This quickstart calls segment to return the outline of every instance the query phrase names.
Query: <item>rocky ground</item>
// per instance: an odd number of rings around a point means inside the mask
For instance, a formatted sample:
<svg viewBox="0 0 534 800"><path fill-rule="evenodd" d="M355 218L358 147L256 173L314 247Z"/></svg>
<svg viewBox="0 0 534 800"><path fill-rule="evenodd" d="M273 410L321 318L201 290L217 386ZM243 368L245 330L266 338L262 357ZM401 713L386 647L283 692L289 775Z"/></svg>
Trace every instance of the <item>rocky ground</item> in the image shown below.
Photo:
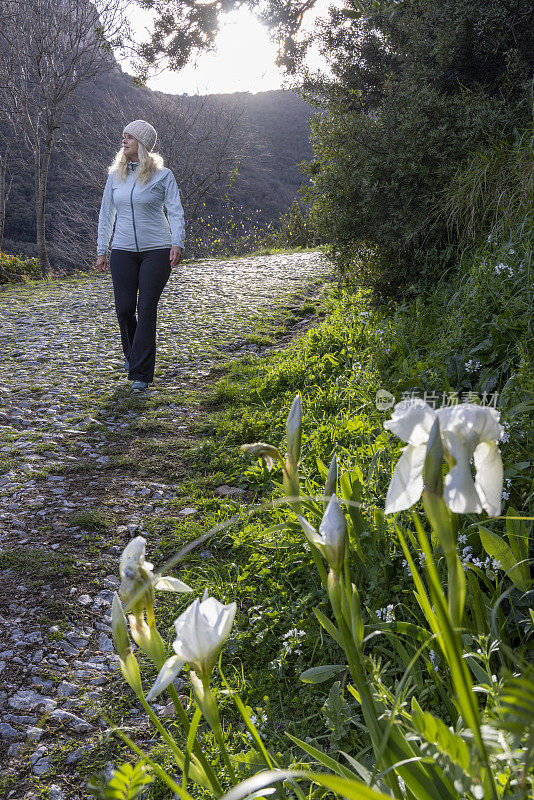
<svg viewBox="0 0 534 800"><path fill-rule="evenodd" d="M5 288L0 294L0 331L2 370L0 401L0 795L11 798L47 796L53 800L87 797L76 767L109 725L99 701L117 665L110 634L110 603L118 582L118 557L131 536L145 533L144 526L152 514L170 510L183 519L197 512L180 494L180 447L189 446L191 425L201 413L201 390L229 357L250 351L269 352L274 346L265 332L285 305L296 308L315 294L330 269L319 251L225 260L205 260L183 264L173 272L159 305L157 370L154 384L143 395L131 396L123 366L109 274ZM158 438L174 437L175 462L159 481L138 466L135 455L140 443L149 444L157 457ZM276 341L277 348L314 322L313 312L295 319ZM239 493L222 485L212 490L220 495Z"/></svg>

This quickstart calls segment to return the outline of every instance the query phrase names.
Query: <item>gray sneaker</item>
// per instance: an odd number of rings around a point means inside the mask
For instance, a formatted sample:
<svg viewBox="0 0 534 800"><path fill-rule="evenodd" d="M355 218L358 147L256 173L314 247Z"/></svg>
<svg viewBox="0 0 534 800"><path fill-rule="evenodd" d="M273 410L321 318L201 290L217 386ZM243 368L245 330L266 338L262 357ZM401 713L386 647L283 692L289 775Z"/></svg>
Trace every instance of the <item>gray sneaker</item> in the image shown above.
<svg viewBox="0 0 534 800"><path fill-rule="evenodd" d="M134 392L140 392L146 390L148 387L148 383L144 381L136 380L132 382L131 391Z"/></svg>

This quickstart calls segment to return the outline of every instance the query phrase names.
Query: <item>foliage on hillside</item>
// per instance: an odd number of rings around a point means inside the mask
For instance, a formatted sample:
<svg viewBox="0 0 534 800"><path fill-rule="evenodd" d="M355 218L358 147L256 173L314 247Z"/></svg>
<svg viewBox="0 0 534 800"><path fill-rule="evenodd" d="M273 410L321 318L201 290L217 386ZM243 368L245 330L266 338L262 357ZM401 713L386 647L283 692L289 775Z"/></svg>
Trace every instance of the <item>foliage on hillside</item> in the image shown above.
<svg viewBox="0 0 534 800"><path fill-rule="evenodd" d="M0 253L0 284L23 282L32 279L39 279L41 275L38 259L34 258L27 258L21 255L17 256L11 255L4 253Z"/></svg>
<svg viewBox="0 0 534 800"><path fill-rule="evenodd" d="M459 169L446 189L434 214L445 217L460 246L472 248L489 243L503 242L522 251L531 264L534 236L534 125L523 131L514 130L514 137L508 140L502 136L492 141L488 147L472 155Z"/></svg>
<svg viewBox="0 0 534 800"><path fill-rule="evenodd" d="M207 256L214 257L241 255L247 255L281 249L310 248L322 244L317 223L308 207L302 205L295 198L288 212L280 215L277 221L262 225L257 215L253 218L245 215L243 208L235 209L227 197L227 201L219 211L216 220L212 214L202 218L203 225L202 236L194 243L197 257Z"/></svg>

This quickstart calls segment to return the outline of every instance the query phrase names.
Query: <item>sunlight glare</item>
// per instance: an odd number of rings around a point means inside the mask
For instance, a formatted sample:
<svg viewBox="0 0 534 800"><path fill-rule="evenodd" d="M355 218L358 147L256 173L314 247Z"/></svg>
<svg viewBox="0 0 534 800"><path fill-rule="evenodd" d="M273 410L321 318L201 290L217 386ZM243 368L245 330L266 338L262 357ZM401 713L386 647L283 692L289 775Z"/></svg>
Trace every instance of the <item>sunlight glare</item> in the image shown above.
<svg viewBox="0 0 534 800"><path fill-rule="evenodd" d="M216 43L216 51L202 54L197 58L197 67L190 63L178 73L167 72L149 81L149 88L170 93L184 93L195 94L243 92L248 91L252 93L280 88L283 77L282 71L275 66L276 44L269 40L266 27L260 23L248 8L242 7L222 16Z"/></svg>

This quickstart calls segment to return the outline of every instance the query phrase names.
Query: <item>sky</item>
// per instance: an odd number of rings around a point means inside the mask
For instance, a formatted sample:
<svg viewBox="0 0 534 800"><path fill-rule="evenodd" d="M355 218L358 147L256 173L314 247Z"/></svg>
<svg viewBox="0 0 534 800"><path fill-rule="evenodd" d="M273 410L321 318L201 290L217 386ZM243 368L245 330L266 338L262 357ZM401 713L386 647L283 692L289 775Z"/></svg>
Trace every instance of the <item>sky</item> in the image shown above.
<svg viewBox="0 0 534 800"><path fill-rule="evenodd" d="M276 43L270 41L267 28L259 22L248 8L242 7L221 16L215 51L198 56L196 67L189 64L179 72L166 71L146 83L150 89L173 94L206 94L265 91L282 88L284 72L275 66ZM131 21L139 41L148 38L145 32L150 26L150 13L137 8ZM304 18L305 29L310 25L317 16L326 15L329 5L339 4L341 0L318 0L316 7L308 12ZM327 71L326 65L317 52L312 48L307 60L308 66L313 69L320 68ZM122 63L123 68L129 71L127 63Z"/></svg>

